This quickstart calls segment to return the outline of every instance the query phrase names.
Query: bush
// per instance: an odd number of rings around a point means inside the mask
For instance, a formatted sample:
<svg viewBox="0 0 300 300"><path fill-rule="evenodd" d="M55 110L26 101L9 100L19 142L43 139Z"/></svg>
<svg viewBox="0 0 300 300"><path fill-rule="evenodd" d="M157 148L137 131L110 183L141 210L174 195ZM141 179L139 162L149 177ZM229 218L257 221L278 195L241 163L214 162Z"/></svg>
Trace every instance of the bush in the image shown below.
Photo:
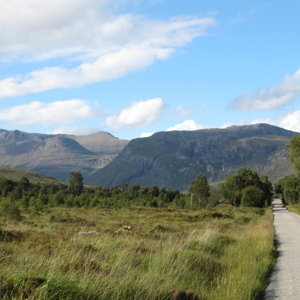
<svg viewBox="0 0 300 300"><path fill-rule="evenodd" d="M242 192L241 205L245 207L263 207L265 206L265 202L264 195L263 191L258 188L254 186L248 186L250 187L246 187Z"/></svg>
<svg viewBox="0 0 300 300"><path fill-rule="evenodd" d="M19 220L21 219L21 215L19 207L14 203L8 200L6 200L0 203L0 215L7 218L15 220Z"/></svg>
<svg viewBox="0 0 300 300"><path fill-rule="evenodd" d="M241 168L243 169L238 170L236 174L227 177L224 182L220 185L218 189L221 196L222 202L229 203L236 206L242 205L247 206L257 206L259 207L264 206L265 202L271 204L273 193L273 188L271 183L266 176L259 176L258 173L250 169L245 169ZM256 202L255 198L252 202L251 195L250 193L249 196L244 196L246 197L244 205L241 203L244 189L249 187L255 188L256 196L262 197L262 203L254 203ZM250 201L248 204L248 200ZM259 190L259 192L256 191Z"/></svg>
<svg viewBox="0 0 300 300"><path fill-rule="evenodd" d="M299 202L299 192L297 190L290 188L288 188L284 190L284 197L285 201L289 204L295 204Z"/></svg>
<svg viewBox="0 0 300 300"><path fill-rule="evenodd" d="M43 210L44 206L43 202L42 201L40 198L32 198L31 197L29 206L30 212L33 216L36 215L37 215Z"/></svg>

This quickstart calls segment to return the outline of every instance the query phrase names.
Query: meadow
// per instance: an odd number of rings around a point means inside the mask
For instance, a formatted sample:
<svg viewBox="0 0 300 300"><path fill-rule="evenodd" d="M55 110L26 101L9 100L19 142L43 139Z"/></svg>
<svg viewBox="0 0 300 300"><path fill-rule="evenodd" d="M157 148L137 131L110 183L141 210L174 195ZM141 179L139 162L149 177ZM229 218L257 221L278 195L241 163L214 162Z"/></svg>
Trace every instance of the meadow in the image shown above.
<svg viewBox="0 0 300 300"><path fill-rule="evenodd" d="M130 299L233 299L238 300L261 299L268 282L268 276L275 262L274 235L272 221L272 211L268 208L249 208L235 207L228 204L222 204L210 209L194 210L136 207L116 209L47 207L35 216L29 211L23 210L21 220L0 219L0 291L1 299L101 299L105 300Z"/></svg>

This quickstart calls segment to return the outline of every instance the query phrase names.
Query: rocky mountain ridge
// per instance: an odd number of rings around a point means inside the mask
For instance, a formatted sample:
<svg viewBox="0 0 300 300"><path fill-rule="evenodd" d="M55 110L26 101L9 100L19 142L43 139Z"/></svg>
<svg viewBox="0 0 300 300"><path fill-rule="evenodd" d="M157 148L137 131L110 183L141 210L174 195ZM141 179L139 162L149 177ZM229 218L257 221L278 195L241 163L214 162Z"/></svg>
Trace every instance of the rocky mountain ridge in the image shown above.
<svg viewBox="0 0 300 300"><path fill-rule="evenodd" d="M288 161L286 145L291 137L300 134L267 124L257 124L244 126L234 126L224 129L208 129L193 131L181 131L159 132L147 138L140 138L132 140L111 163L94 173L88 180L89 184L105 186L114 186L126 181L130 184L136 183L142 185L156 185L160 187L167 187L184 190L188 188L191 181L200 173L206 175L210 182L217 182L222 180L227 176L236 172L239 168L248 167L253 169L263 175L267 175L274 180L292 171Z"/></svg>
<svg viewBox="0 0 300 300"><path fill-rule="evenodd" d="M197 174L201 173L207 176L211 183L216 183L243 167L249 167L273 180L292 171L287 158L287 152L286 145L291 137L300 134L267 124L257 124L244 126L234 126L224 129L208 129L192 131L181 131L159 132L147 138L138 138L131 141L121 140L105 132L98 132L90 135L80 136L61 134L37 134L18 131L0 130L0 166L17 168L42 174L56 178L66 180L71 171L80 171L85 179L85 183L90 185L113 186L119 185L124 182L131 184L136 183L145 186L157 185L159 187L169 187L175 189L185 190Z"/></svg>

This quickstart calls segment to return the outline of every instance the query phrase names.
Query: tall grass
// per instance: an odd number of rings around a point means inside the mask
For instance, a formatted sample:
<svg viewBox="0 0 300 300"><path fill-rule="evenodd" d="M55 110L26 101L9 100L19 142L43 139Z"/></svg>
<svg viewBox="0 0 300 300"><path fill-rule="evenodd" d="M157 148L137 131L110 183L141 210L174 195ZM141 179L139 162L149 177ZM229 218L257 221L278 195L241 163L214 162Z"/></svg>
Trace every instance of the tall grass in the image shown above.
<svg viewBox="0 0 300 300"><path fill-rule="evenodd" d="M0 233L0 294L3 299L115 299L180 299L179 295L188 295L195 299L252 299L262 293L266 283L265 278L274 262L272 255L273 233L271 213L255 209L242 209L227 206L205 211L175 211L148 209L117 210L67 209L52 209L32 219L26 218L21 222L4 221ZM77 233L85 230L85 234Z"/></svg>
<svg viewBox="0 0 300 300"><path fill-rule="evenodd" d="M274 247L274 229L271 220L271 211L268 210L265 217L259 219L255 224L251 224L242 230L238 230L231 235L238 242L226 248L224 255L222 259L223 264L227 266L227 271L226 276L223 276L219 282L218 287L213 295L212 299L263 299L263 295L268 283L268 277L276 261L276 250Z"/></svg>

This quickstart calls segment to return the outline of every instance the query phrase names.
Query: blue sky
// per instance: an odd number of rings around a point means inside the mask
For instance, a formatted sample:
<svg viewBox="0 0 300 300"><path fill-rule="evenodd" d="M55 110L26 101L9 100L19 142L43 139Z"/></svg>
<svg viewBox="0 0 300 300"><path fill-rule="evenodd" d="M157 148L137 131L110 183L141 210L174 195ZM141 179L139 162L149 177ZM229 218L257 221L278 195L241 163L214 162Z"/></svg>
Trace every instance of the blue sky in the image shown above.
<svg viewBox="0 0 300 300"><path fill-rule="evenodd" d="M174 0L51 0L7 0L0 2L0 127L6 129L17 129L32 132L86 134L101 130L108 131L118 137L130 139L165 130L188 130L265 122L300 132L300 39L299 0L259 0L249 1L227 0L188 0L184 1Z"/></svg>

